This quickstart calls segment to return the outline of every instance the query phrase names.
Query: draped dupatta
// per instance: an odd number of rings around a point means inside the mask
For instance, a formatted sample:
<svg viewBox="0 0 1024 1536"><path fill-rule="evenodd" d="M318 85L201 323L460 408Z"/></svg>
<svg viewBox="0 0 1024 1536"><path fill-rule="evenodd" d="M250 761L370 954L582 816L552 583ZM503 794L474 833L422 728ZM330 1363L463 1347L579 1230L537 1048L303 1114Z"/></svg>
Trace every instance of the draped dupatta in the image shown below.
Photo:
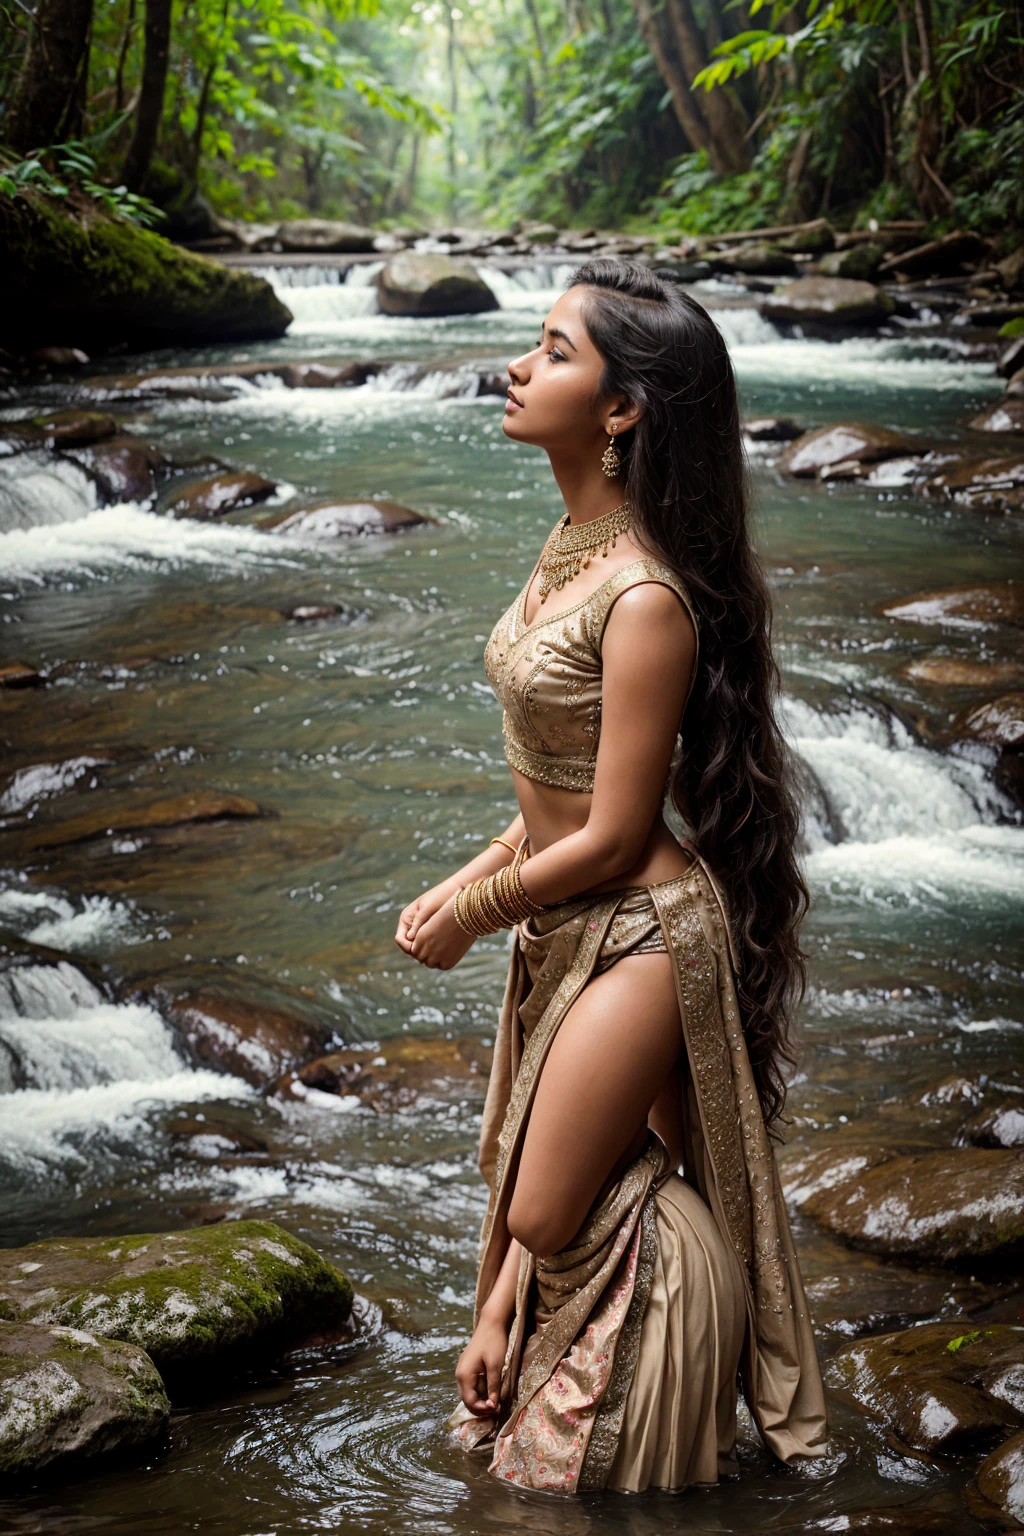
<svg viewBox="0 0 1024 1536"><path fill-rule="evenodd" d="M784 1462L824 1454L827 1433L823 1393L805 1296L768 1132L765 1126L740 1021L730 935L723 899L707 866L697 855L683 876L646 886L673 963L687 1063L682 1111L687 1143L685 1174L701 1195L742 1270L748 1321L740 1373L745 1398L766 1445ZM467 1445L496 1433L491 1471L507 1480L569 1491L601 1485L615 1448L616 1427L629 1383L630 1354L642 1316L654 1231L652 1193L668 1167L663 1145L652 1135L647 1148L600 1201L567 1251L539 1262L524 1254L497 1422L469 1421L460 1409L451 1421ZM492 1289L508 1246L507 1213L528 1117L544 1061L563 1018L595 969L608 929L627 893L621 890L564 901L522 922L515 934L483 1118L479 1162L490 1194L480 1239L476 1316ZM537 1481L535 1453L531 1481L516 1459L525 1441L542 1446L551 1481Z"/></svg>

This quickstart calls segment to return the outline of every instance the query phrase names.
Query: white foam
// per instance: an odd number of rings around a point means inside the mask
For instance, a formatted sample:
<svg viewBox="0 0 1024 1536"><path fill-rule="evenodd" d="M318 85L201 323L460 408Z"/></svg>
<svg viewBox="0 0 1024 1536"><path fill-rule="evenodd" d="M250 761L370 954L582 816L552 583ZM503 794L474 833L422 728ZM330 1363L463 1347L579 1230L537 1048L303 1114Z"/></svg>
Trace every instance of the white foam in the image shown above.
<svg viewBox="0 0 1024 1536"><path fill-rule="evenodd" d="M103 760L86 756L82 756L53 763L36 764L14 772L0 800L0 812L11 814L31 809L40 801L63 793L70 789L94 767Z"/></svg>
<svg viewBox="0 0 1024 1536"><path fill-rule="evenodd" d="M289 334L306 333L378 313L375 282L383 262L355 264L345 272L327 267L261 267L258 274L270 281L295 318Z"/></svg>
<svg viewBox="0 0 1024 1536"><path fill-rule="evenodd" d="M910 903L942 904L964 890L994 894L1024 894L1024 829L998 823L1009 808L988 780L981 764L940 755L918 746L898 721L887 722L865 711L826 715L799 701L788 700L784 714L795 749L811 769L825 799L825 815L811 807L805 831L807 876L838 894L855 894L868 901L898 893Z"/></svg>
<svg viewBox="0 0 1024 1536"><path fill-rule="evenodd" d="M83 516L97 506L96 490L90 479L75 464L33 453L26 453L0 460L0 534L7 534L14 530L66 524Z"/></svg>
<svg viewBox="0 0 1024 1536"><path fill-rule="evenodd" d="M50 576L64 572L97 577L112 570L149 570L159 566L174 568L196 565L232 570L265 563L290 564L285 546L256 529L241 525L213 525L161 516L126 503L99 510L63 525L38 527L0 534L0 572L20 585L41 584Z"/></svg>
<svg viewBox="0 0 1024 1536"><path fill-rule="evenodd" d="M167 1027L156 1011L143 1003L111 1003L95 984L66 961L58 965L15 968L0 978L0 1160L31 1170L80 1159L81 1144L116 1137L135 1138L145 1132L144 1113L149 1107L199 1099L250 1097L253 1090L237 1079L184 1066Z"/></svg>
<svg viewBox="0 0 1024 1536"><path fill-rule="evenodd" d="M94 948L99 941L129 943L139 937L136 917L131 907L105 896L86 897L75 903L59 894L19 889L0 890L0 920L30 942L66 950Z"/></svg>

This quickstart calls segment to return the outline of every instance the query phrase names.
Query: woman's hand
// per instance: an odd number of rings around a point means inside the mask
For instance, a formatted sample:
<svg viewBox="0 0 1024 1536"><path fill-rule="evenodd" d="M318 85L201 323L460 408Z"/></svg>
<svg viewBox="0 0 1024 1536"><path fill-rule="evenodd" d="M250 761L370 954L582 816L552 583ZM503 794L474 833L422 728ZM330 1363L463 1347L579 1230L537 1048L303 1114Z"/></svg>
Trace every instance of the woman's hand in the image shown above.
<svg viewBox="0 0 1024 1536"><path fill-rule="evenodd" d="M454 894L427 919L419 921L409 942L401 946L423 966L446 970L455 966L467 952L474 941L474 936L465 933L454 918Z"/></svg>
<svg viewBox="0 0 1024 1536"><path fill-rule="evenodd" d="M458 883L449 879L422 893L404 908L400 915L394 941L408 953L412 953L411 944L420 928L431 917L451 898L459 888Z"/></svg>
<svg viewBox="0 0 1024 1536"><path fill-rule="evenodd" d="M470 1341L460 1357L456 1369L456 1379L462 1400L467 1409L477 1417L489 1417L497 1414L499 1404L501 1376L508 1345L508 1328L490 1316L484 1311Z"/></svg>

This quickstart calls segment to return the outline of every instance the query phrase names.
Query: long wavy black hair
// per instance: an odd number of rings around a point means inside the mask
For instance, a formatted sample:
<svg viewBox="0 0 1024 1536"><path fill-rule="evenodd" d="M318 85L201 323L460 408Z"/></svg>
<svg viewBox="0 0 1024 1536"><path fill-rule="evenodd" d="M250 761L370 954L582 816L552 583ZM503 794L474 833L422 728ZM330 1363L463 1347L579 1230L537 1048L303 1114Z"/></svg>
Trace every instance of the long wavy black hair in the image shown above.
<svg viewBox="0 0 1024 1536"><path fill-rule="evenodd" d="M689 587L699 627L699 660L683 730L682 751L669 788L672 802L691 830L697 847L724 888L738 961L737 980L743 1027L765 1119L770 1126L785 1108L784 1066L794 1061L790 1026L807 981L798 932L808 904L808 891L796 859L800 820L794 767L775 712L781 677L772 651L772 609L767 583L751 539L749 489L734 373L723 336L703 306L639 264L600 260L579 267L569 286L585 286L582 321L605 362L598 395L620 394L644 409L636 427L618 439L637 541L671 565Z"/></svg>

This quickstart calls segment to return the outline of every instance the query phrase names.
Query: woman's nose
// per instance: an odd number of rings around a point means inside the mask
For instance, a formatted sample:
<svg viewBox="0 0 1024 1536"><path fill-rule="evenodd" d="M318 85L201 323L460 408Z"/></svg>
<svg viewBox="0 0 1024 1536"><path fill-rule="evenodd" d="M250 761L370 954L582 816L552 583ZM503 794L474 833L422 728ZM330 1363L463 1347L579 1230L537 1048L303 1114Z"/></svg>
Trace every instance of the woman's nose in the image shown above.
<svg viewBox="0 0 1024 1536"><path fill-rule="evenodd" d="M509 362L507 366L507 371L513 383L524 383L529 376L528 363L528 355L524 355Z"/></svg>

